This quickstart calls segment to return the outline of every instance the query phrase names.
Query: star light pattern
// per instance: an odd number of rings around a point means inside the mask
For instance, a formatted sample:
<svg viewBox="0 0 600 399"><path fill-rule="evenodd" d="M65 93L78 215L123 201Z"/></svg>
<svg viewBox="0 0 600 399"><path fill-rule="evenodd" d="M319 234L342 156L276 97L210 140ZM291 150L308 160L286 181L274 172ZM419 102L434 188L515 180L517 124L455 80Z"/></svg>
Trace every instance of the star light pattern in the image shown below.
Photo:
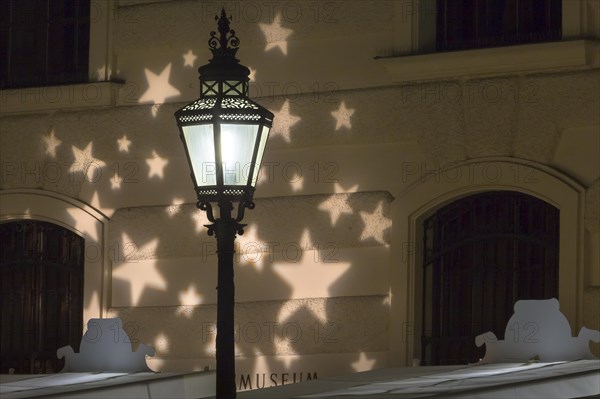
<svg viewBox="0 0 600 399"><path fill-rule="evenodd" d="M210 223L204 211L199 210L201 209L197 209L192 213L191 217L195 224L196 229L196 233L206 232L206 227L203 225Z"/></svg>
<svg viewBox="0 0 600 399"><path fill-rule="evenodd" d="M108 67L105 65L104 65L96 70L97 76L97 80L100 81L106 81L111 79L112 75L112 70L110 66Z"/></svg>
<svg viewBox="0 0 600 399"><path fill-rule="evenodd" d="M370 370L372 369L376 361L375 359L368 359L365 353L361 352L358 360L352 363L351 364L351 365L354 370L354 371L359 372L363 371Z"/></svg>
<svg viewBox="0 0 600 399"><path fill-rule="evenodd" d="M197 59L197 56L193 53L191 49L187 52L187 53L182 56L184 60L184 67L189 66L189 67L193 67L196 59Z"/></svg>
<svg viewBox="0 0 600 399"><path fill-rule="evenodd" d="M372 238L382 244L386 244L383 236L386 229L392 226L392 221L383 215L383 202L380 202L375 210L371 213L363 211L359 212L365 226L361 235L360 239L365 240Z"/></svg>
<svg viewBox="0 0 600 399"><path fill-rule="evenodd" d="M127 135L123 135L123 137L117 140L119 152L122 152L129 153L129 146L131 145L131 141L127 139Z"/></svg>
<svg viewBox="0 0 600 399"><path fill-rule="evenodd" d="M45 153L53 158L56 158L56 149L62 142L55 135L55 133L54 128L48 135L43 137L43 141L46 147Z"/></svg>
<svg viewBox="0 0 600 399"><path fill-rule="evenodd" d="M267 43L264 51L268 51L274 48L279 48L281 52L285 55L287 55L287 38L293 33L292 29L285 28L281 26L281 14L280 12L275 15L272 23L270 24L259 23L259 26L263 33L265 37Z"/></svg>
<svg viewBox="0 0 600 399"><path fill-rule="evenodd" d="M336 225L339 218L342 214L354 214L352 207L348 203L348 197L346 196L341 199L342 200L338 203L333 204L332 199L334 197L330 197L321 203L318 207L318 209L323 211L328 212L331 219L331 225L334 226Z"/></svg>
<svg viewBox="0 0 600 399"><path fill-rule="evenodd" d="M250 70L249 76L249 80L250 82L254 82L255 80L257 70L249 66L248 65L248 69Z"/></svg>
<svg viewBox="0 0 600 399"><path fill-rule="evenodd" d="M289 104L289 100L286 99L280 110L275 112L274 122L274 126L271 134L272 137L277 136L281 136L287 143L291 143L290 132L290 128L299 122L301 118L290 113Z"/></svg>
<svg viewBox="0 0 600 399"><path fill-rule="evenodd" d="M184 199L176 197L172 200L170 207L169 205L166 210L166 211L170 218L174 216L180 212L182 207L181 205L184 204Z"/></svg>
<svg viewBox="0 0 600 399"><path fill-rule="evenodd" d="M72 145L72 149L75 159L69 170L70 173L81 172L88 182L94 182L98 177L97 170L107 165L102 161L93 157L92 153L93 149L93 142L89 142L87 146L82 150Z"/></svg>
<svg viewBox="0 0 600 399"><path fill-rule="evenodd" d="M160 104L164 103L167 98L178 96L180 95L180 91L169 83L169 79L172 65L170 62L158 76L146 67L145 71L146 79L148 83L148 88L139 99L139 103L150 102L154 104L152 108L153 116L156 116L157 111Z"/></svg>
<svg viewBox="0 0 600 399"><path fill-rule="evenodd" d="M346 262L326 263L316 262L314 258L314 253L307 248L302 248L301 258L296 262L285 261L273 262L273 270L277 274L293 289L289 299L294 299L303 298L307 287L310 287L310 292L308 296L312 298L329 297L329 287L342 275L347 272L351 265L350 263ZM310 242L308 229L305 229L302 239L298 242Z"/></svg>
<svg viewBox="0 0 600 399"><path fill-rule="evenodd" d="M163 180L164 174L164 167L170 162L165 158L163 158L158 155L156 151L153 151L151 159L147 157L146 162L150 169L149 168L148 178L155 176Z"/></svg>
<svg viewBox="0 0 600 399"><path fill-rule="evenodd" d="M147 288L163 291L167 291L167 285L163 273L157 269L155 260L143 261L156 253L156 249L159 242L158 237L154 239L142 246L138 246L126 233L122 233L121 247L119 249L118 259L120 263L115 262L112 274L114 278L130 283L131 303L135 306L140 303L141 296ZM133 267L122 267L123 264L133 264ZM136 276L131 275L134 268Z"/></svg>
<svg viewBox="0 0 600 399"><path fill-rule="evenodd" d="M185 291L179 293L178 297L181 305L193 306L202 304L202 297L199 293L195 284L191 283Z"/></svg>
<svg viewBox="0 0 600 399"><path fill-rule="evenodd" d="M123 180L119 175L118 172L115 171L115 173L111 179L110 178L111 184L111 189L116 190L120 189L122 184Z"/></svg>
<svg viewBox="0 0 600 399"><path fill-rule="evenodd" d="M331 114L336 121L336 125L335 129L336 131L343 127L348 128L346 129L351 129L352 125L351 124L351 118L355 111L355 109L351 109L347 108L344 101L342 101L337 111L332 111Z"/></svg>

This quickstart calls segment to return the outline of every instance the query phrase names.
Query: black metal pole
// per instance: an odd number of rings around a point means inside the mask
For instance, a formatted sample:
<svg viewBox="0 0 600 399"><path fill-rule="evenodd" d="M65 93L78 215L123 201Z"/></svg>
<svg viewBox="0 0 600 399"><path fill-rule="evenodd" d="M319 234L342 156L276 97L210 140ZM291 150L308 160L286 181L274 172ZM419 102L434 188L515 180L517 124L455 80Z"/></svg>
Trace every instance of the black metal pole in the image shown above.
<svg viewBox="0 0 600 399"><path fill-rule="evenodd" d="M234 275L234 240L240 224L231 216L232 206L231 201L222 201L218 204L221 213L214 223L214 230L217 241L218 270L217 303L217 326L216 349L216 399L234 399L236 395L235 372L234 331L234 302L235 298Z"/></svg>

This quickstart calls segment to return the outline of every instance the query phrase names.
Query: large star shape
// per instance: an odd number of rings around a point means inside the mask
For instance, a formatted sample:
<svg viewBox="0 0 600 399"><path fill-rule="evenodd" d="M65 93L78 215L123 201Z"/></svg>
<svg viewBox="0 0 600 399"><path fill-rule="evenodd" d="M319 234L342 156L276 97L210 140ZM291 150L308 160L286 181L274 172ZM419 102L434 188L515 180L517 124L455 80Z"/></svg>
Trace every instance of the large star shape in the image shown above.
<svg viewBox="0 0 600 399"><path fill-rule="evenodd" d="M165 102L165 99L180 95L180 91L169 83L169 78L171 71L171 63L169 63L158 76L148 69L145 69L145 73L148 84L148 88L139 99L139 103L150 102L154 104L161 104Z"/></svg>
<svg viewBox="0 0 600 399"><path fill-rule="evenodd" d="M289 299L314 298L329 297L329 287L338 280L340 276L347 272L351 265L346 262L327 263L323 262L319 262L324 256L317 256L308 248L302 248L302 252L300 258L296 261L291 260L274 262L273 270L293 289ZM310 242L308 230L306 228L302 238L299 242Z"/></svg>
<svg viewBox="0 0 600 399"><path fill-rule="evenodd" d="M355 111L355 109L350 109L346 108L344 101L342 101L338 110L330 112L336 121L336 125L335 130L339 130L341 127L345 127L349 129L352 127L351 122L351 118Z"/></svg>
<svg viewBox="0 0 600 399"><path fill-rule="evenodd" d="M281 27L281 13L277 13L274 18L273 22L270 24L259 23L259 26L265 36L265 38L267 43L264 51L268 51L276 47L280 49L284 55L287 55L287 39L293 32L293 30L286 28Z"/></svg>
<svg viewBox="0 0 600 399"><path fill-rule="evenodd" d="M365 226L361 234L360 240L365 240L372 238L382 244L386 244L383 235L386 229L392 226L392 221L383 215L383 202L381 201L376 209L371 213L361 211L360 214Z"/></svg>
<svg viewBox="0 0 600 399"><path fill-rule="evenodd" d="M275 112L274 124L272 134L275 135L281 136L287 143L291 143L290 132L290 128L299 122L301 118L290 113L289 104L289 100L285 100L285 101L280 110Z"/></svg>
<svg viewBox="0 0 600 399"><path fill-rule="evenodd" d="M344 195L340 202L334 202L331 200L335 197L330 196L318 206L318 209L323 210L321 211L329 212L332 226L336 225L339 218L342 214L353 214L354 212L352 208L348 203L348 197Z"/></svg>
<svg viewBox="0 0 600 399"><path fill-rule="evenodd" d="M197 59L197 56L193 53L191 49L185 54L183 54L184 62L184 67L186 66L193 67L196 59Z"/></svg>
<svg viewBox="0 0 600 399"><path fill-rule="evenodd" d="M125 263L118 267L113 269L112 273L112 277L129 283L131 292L131 304L134 306L138 305L144 291L147 287L163 291L167 291L167 284L163 275L156 267L156 259L143 260L133 263Z"/></svg>
<svg viewBox="0 0 600 399"><path fill-rule="evenodd" d="M71 172L81 172L88 182L96 182L101 174L97 169L104 167L106 164L102 161L93 157L92 153L93 149L93 142L89 142L87 146L82 150L72 145L72 149L75 159L69 170Z"/></svg>
<svg viewBox="0 0 600 399"><path fill-rule="evenodd" d="M120 152L124 152L129 153L129 146L131 145L131 141L127 139L127 135L123 135L123 137L119 139L117 139L117 141L119 149Z"/></svg>
<svg viewBox="0 0 600 399"><path fill-rule="evenodd" d="M46 148L45 153L53 158L57 157L56 156L56 149L61 143L62 142L56 138L55 134L54 129L47 135L42 138L46 146Z"/></svg>
<svg viewBox="0 0 600 399"><path fill-rule="evenodd" d="M169 162L168 160L159 156L154 150L151 158L146 159L146 163L147 163L150 169L149 171L148 178L155 176L159 177L161 180L164 176L164 168Z"/></svg>

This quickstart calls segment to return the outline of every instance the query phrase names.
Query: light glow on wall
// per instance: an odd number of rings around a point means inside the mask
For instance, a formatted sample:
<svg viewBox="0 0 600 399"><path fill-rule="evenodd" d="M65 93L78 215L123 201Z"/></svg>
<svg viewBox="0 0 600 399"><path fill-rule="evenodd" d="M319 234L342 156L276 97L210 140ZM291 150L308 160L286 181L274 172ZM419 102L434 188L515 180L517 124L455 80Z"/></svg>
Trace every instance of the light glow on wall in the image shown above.
<svg viewBox="0 0 600 399"><path fill-rule="evenodd" d="M336 111L332 111L331 114L336 122L335 130L337 131L343 127L348 129L352 129L351 118L355 112L355 109L351 109L347 108L344 101L342 101L339 107Z"/></svg>
<svg viewBox="0 0 600 399"><path fill-rule="evenodd" d="M55 136L55 132L53 128L50 133L46 136L43 136L42 139L46 147L45 152L45 153L53 158L56 158L56 149L62 142Z"/></svg>
<svg viewBox="0 0 600 399"><path fill-rule="evenodd" d="M272 49L277 48L285 55L287 55L287 41L289 36L293 34L293 30L281 26L281 22L282 16L280 12L277 12L271 24L260 23L258 24L265 37L266 43L265 52L269 51Z"/></svg>

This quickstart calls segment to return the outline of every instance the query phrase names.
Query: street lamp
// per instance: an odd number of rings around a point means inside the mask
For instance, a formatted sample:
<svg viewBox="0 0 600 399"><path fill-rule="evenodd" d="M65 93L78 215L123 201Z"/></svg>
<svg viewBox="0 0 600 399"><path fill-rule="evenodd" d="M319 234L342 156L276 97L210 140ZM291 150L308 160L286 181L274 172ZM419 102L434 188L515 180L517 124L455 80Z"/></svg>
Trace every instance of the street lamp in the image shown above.
<svg viewBox="0 0 600 399"><path fill-rule="evenodd" d="M207 217L212 224L206 225L209 235L215 235L217 240L218 274L216 363L217 361L216 395L218 399L235 398L234 326L234 284L233 261L235 235L243 233L244 224L240 223L243 218L245 208L254 209L253 196L260 166L274 114L248 98L249 70L234 57L239 47L239 40L229 25L229 20L222 8L221 16L217 16L219 36L213 31L208 42L213 57L208 64L199 68L201 93L200 98L177 111L175 115L189 164L198 200L197 207L207 212ZM212 206L213 201L219 206L219 217L215 219ZM232 216L233 202L238 202L237 216Z"/></svg>

